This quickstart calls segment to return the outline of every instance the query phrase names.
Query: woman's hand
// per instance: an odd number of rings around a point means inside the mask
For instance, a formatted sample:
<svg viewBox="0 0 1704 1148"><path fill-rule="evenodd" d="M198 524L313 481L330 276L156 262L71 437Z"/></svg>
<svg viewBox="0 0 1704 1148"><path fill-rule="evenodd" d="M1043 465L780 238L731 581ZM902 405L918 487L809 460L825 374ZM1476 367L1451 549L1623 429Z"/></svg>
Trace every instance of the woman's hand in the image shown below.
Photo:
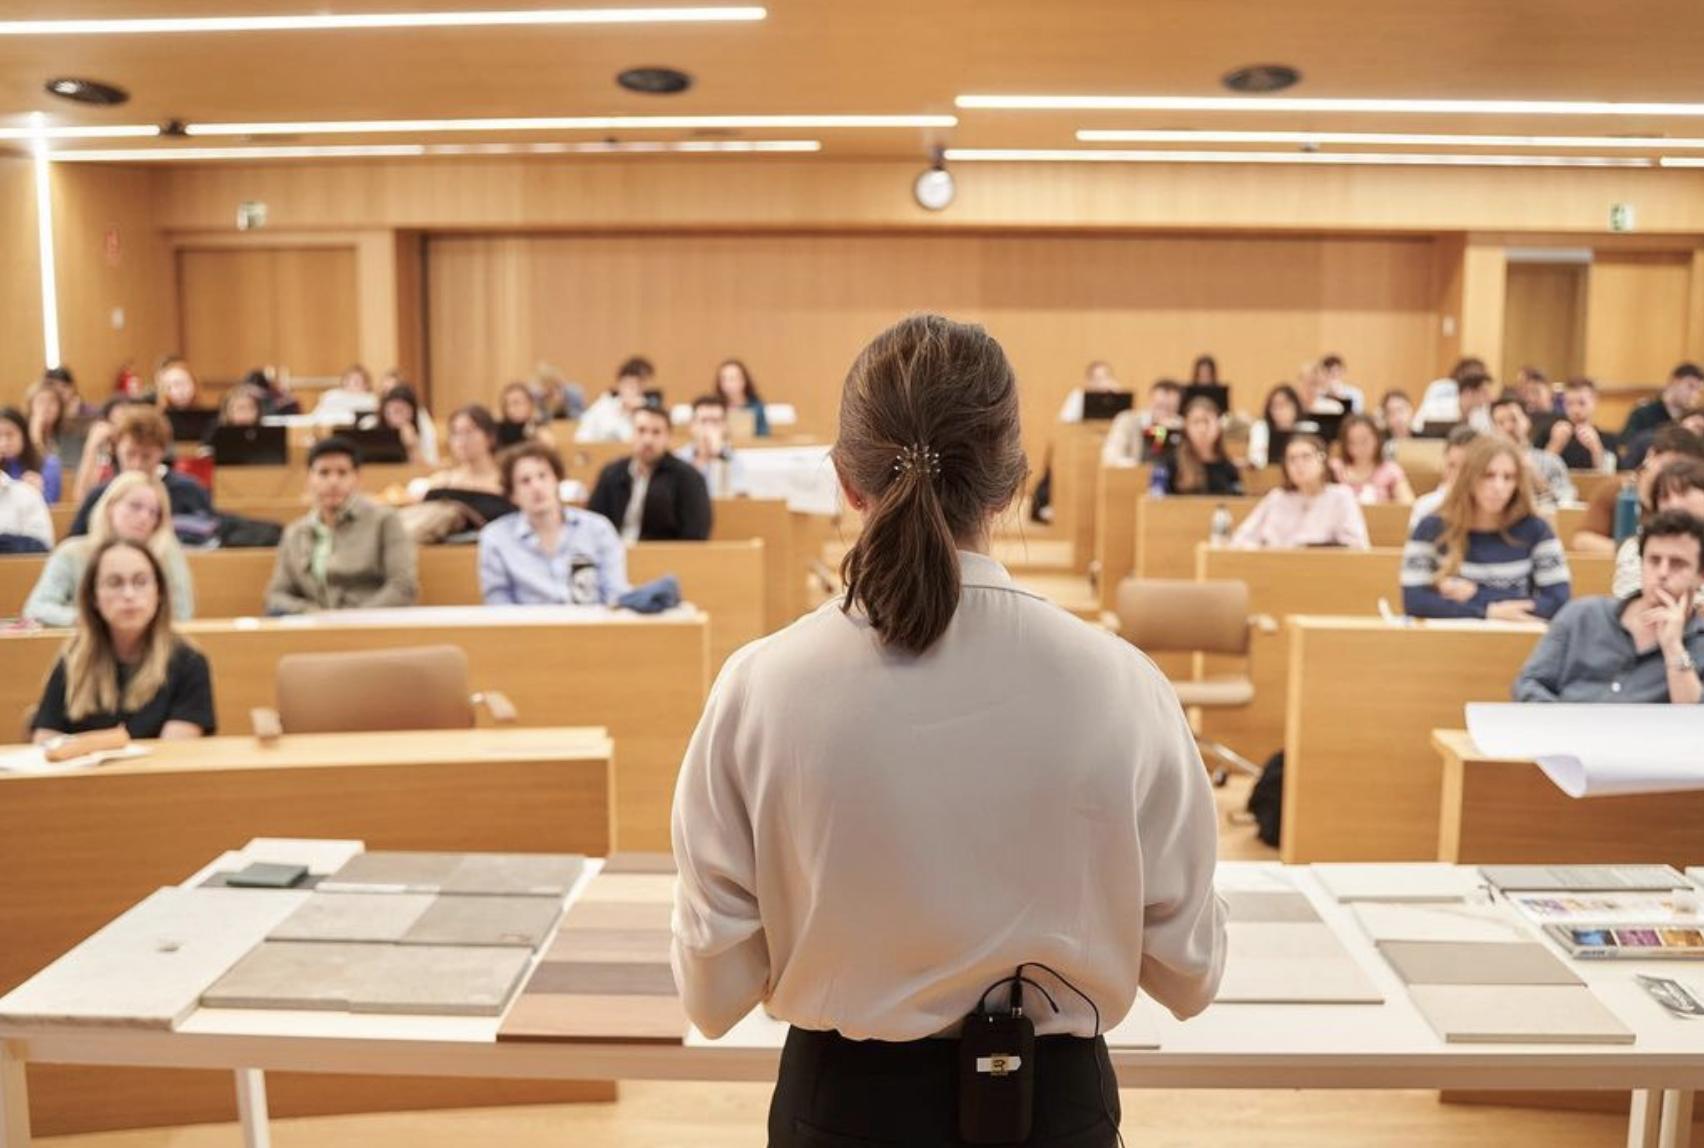
<svg viewBox="0 0 1704 1148"><path fill-rule="evenodd" d="M1534 603L1528 598L1518 600L1506 600L1493 603L1488 606L1486 616L1488 620L1515 621L1542 621L1533 611Z"/></svg>
<svg viewBox="0 0 1704 1148"><path fill-rule="evenodd" d="M1472 600L1476 593L1478 588L1476 584L1458 576L1449 576L1438 582L1437 591L1448 600L1459 603L1466 603Z"/></svg>

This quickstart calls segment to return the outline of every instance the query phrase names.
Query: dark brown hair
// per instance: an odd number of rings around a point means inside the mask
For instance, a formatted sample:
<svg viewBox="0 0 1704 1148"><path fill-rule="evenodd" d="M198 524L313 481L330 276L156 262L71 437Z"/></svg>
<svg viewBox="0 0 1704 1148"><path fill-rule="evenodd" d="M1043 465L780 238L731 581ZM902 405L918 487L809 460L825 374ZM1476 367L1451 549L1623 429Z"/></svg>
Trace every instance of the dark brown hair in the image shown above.
<svg viewBox="0 0 1704 1148"><path fill-rule="evenodd" d="M501 471L501 486L504 497L512 501L514 492L514 471L520 462L527 459L536 459L544 462L549 466L559 483L566 478L565 464L557 451L544 443L529 440L514 445L502 451L498 460Z"/></svg>
<svg viewBox="0 0 1704 1148"><path fill-rule="evenodd" d="M1029 472L1020 434L1018 393L1014 373L1000 345L981 327L954 322L937 315L915 315L879 334L860 354L846 378L839 415L839 436L831 454L843 482L868 500L863 531L842 562L846 612L860 608L886 647L912 654L925 653L945 632L960 600L959 541L972 538L1018 494Z"/></svg>
<svg viewBox="0 0 1704 1148"><path fill-rule="evenodd" d="M1179 435L1174 458L1174 487L1178 494L1208 493L1207 463L1224 460L1223 431L1218 404L1212 399L1198 394L1186 404L1183 413L1185 421L1196 409L1207 409L1214 415L1216 431L1212 456L1204 459L1197 453L1186 432Z"/></svg>
<svg viewBox="0 0 1704 1148"><path fill-rule="evenodd" d="M1319 455L1323 471L1323 482L1328 486L1334 481L1331 470L1327 464L1328 450L1323 439L1313 434L1302 433L1292 435L1286 443L1284 455L1280 461L1282 480L1281 485L1284 490L1294 492L1300 489L1290 474L1288 454L1290 448L1298 443L1306 444Z"/></svg>
<svg viewBox="0 0 1704 1148"><path fill-rule="evenodd" d="M115 413L112 420L113 424L112 440L115 445L128 438L141 445L154 447L162 451L170 451L173 441L172 428L165 416L156 408L132 403Z"/></svg>
<svg viewBox="0 0 1704 1148"><path fill-rule="evenodd" d="M1690 489L1704 491L1704 461L1689 457L1679 457L1664 464L1655 476L1650 488L1646 508L1646 512L1653 512L1666 495L1684 496Z"/></svg>

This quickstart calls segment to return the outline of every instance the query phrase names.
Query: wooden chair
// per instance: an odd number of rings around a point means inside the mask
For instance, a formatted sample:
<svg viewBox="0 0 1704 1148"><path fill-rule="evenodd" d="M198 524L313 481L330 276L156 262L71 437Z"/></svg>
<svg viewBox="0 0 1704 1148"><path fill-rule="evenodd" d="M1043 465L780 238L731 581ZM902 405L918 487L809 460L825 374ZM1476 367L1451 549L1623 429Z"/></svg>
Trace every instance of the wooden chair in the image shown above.
<svg viewBox="0 0 1704 1148"><path fill-rule="evenodd" d="M1251 631L1276 632L1276 622L1268 616L1250 616L1248 585L1236 580L1203 581L1131 578L1124 579L1118 586L1116 611L1104 620L1128 641L1150 655L1171 653L1214 654L1246 658L1249 654ZM1224 785L1231 767L1258 777L1261 768L1222 743L1205 739L1199 731L1202 710L1247 707L1256 697L1252 677L1246 673L1170 682L1189 718L1199 748L1222 763L1213 773L1214 785Z"/></svg>
<svg viewBox="0 0 1704 1148"><path fill-rule="evenodd" d="M279 660L276 679L277 710L253 710L256 734L264 739L285 733L307 733L472 728L476 723L476 706L484 704L495 722L513 723L519 715L506 696L498 692L469 693L467 656L459 647L446 645L356 652L287 655Z"/></svg>

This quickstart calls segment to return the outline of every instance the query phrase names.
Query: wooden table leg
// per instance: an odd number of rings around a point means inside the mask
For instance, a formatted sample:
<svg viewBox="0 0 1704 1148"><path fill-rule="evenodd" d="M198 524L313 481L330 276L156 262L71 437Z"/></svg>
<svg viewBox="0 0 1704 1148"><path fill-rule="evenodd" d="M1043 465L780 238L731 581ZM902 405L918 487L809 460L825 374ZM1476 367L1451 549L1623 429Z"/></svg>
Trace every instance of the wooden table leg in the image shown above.
<svg viewBox="0 0 1704 1148"><path fill-rule="evenodd" d="M31 1148L31 1134L26 1069L21 1046L13 1042L0 1041L0 1148Z"/></svg>
<svg viewBox="0 0 1704 1148"><path fill-rule="evenodd" d="M264 1073L260 1070L238 1069L235 1073L239 1120L242 1128L244 1148L270 1148L269 1117Z"/></svg>

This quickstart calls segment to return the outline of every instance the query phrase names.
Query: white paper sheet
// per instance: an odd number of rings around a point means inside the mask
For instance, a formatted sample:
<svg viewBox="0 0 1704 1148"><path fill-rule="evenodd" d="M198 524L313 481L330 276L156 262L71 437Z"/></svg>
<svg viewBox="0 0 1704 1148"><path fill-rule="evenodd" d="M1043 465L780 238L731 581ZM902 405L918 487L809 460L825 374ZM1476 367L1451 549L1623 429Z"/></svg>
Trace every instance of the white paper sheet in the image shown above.
<svg viewBox="0 0 1704 1148"><path fill-rule="evenodd" d="M749 493L752 498L785 500L793 511L830 517L839 514L839 484L826 446L768 448L748 447L739 451Z"/></svg>
<svg viewBox="0 0 1704 1148"><path fill-rule="evenodd" d="M1654 793L1704 789L1704 707L1667 705L1504 704L1472 703L1465 708L1469 733L1481 752L1492 757L1532 758L1562 791L1575 798L1604 795Z"/></svg>
<svg viewBox="0 0 1704 1148"><path fill-rule="evenodd" d="M92 768L107 762L145 756L148 751L146 747L132 744L123 748L99 751L57 762L47 761L43 747L37 746L11 751L0 755L0 772L26 774L54 774Z"/></svg>

